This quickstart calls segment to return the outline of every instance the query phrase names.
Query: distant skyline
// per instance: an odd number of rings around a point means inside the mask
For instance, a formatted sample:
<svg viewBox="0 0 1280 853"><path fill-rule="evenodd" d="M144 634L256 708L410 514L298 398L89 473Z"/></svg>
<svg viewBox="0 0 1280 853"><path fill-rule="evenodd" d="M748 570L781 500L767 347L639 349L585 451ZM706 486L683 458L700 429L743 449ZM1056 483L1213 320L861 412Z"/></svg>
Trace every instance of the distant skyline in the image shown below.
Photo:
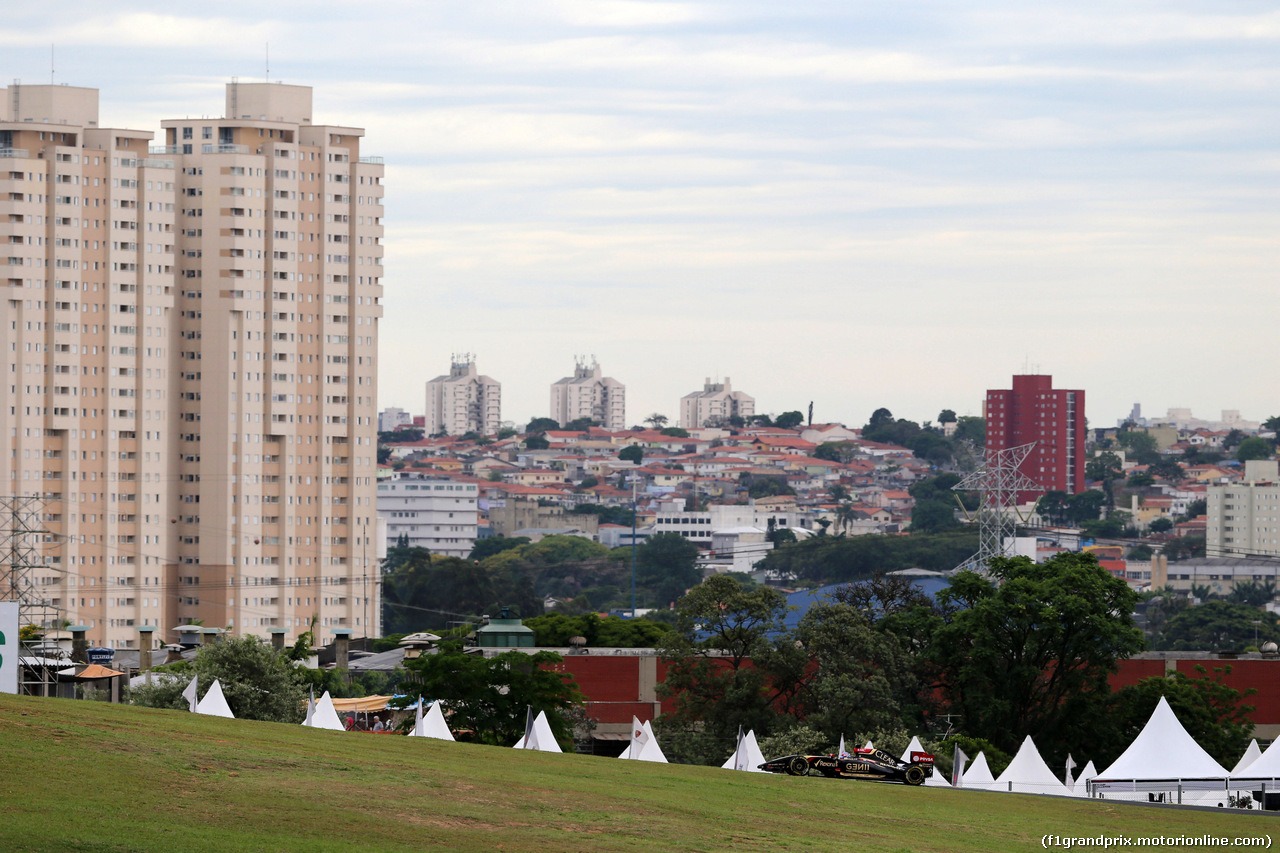
<svg viewBox="0 0 1280 853"><path fill-rule="evenodd" d="M519 423L548 413L550 383L571 373L575 355L595 355L605 373L626 384L630 423L659 411L676 421L680 397L725 374L767 414L814 407L816 420L860 425L881 405L910 420L933 420L942 408L977 416L986 389L1004 387L1016 372L1052 373L1056 386L1086 389L1091 426L1111 425L1139 402L1150 416L1181 406L1210 421L1227 408L1259 421L1280 413L1271 360L1264 354L1280 320L1280 154L1280 12L1263 3L969 3L551 0L547 2L223 3L206 8L133 1L108 7L72 0L52 14L35 6L9 9L1 36L10 80L55 82L100 89L102 124L158 131L162 119L221 114L225 82L270 79L314 87L316 120L366 127L365 152L387 158L385 316L381 323L379 406L423 412L426 381L446 371L452 352L475 352L479 370L503 383L503 418Z"/></svg>

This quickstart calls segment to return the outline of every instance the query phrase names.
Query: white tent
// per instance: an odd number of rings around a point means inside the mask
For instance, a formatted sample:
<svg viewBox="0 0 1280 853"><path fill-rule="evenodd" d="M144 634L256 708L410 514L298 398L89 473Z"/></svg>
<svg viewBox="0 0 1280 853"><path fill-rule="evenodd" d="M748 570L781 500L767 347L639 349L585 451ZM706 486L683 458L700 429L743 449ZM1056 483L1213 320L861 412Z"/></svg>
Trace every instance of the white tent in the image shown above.
<svg viewBox="0 0 1280 853"><path fill-rule="evenodd" d="M1003 773L996 780L991 790L1020 793L1045 794L1063 796L1069 796L1070 792L1049 768L1040 755L1029 734L1024 740L1018 752Z"/></svg>
<svg viewBox="0 0 1280 853"><path fill-rule="evenodd" d="M1231 771L1230 775L1234 776L1241 775L1245 769L1249 767L1263 754L1259 747L1256 739L1253 739L1241 758Z"/></svg>
<svg viewBox="0 0 1280 853"><path fill-rule="evenodd" d="M935 769L934 773L926 778L925 782L925 786L938 787L952 787L948 781ZM925 752L918 738L913 736L909 744L906 748L900 760L908 763L912 752Z"/></svg>
<svg viewBox="0 0 1280 853"><path fill-rule="evenodd" d="M765 759L757 743L753 730L749 730L746 734L740 738L734 752L722 766L723 769L727 769L754 772L766 772L759 769L759 765L765 763Z"/></svg>
<svg viewBox="0 0 1280 853"><path fill-rule="evenodd" d="M639 760L660 763L668 763L658 743L649 721L645 721L641 727L643 734L633 736L632 744L628 746L619 757L625 759L635 758ZM640 747L638 755L633 756L632 753L636 746Z"/></svg>
<svg viewBox="0 0 1280 853"><path fill-rule="evenodd" d="M530 749L558 753L562 752L551 730L544 712L540 711L534 721L526 744L526 737L522 736L513 747L517 749Z"/></svg>
<svg viewBox="0 0 1280 853"><path fill-rule="evenodd" d="M345 731L345 727L336 712L329 692L325 691L316 703L309 720L302 724L307 727L330 730Z"/></svg>
<svg viewBox="0 0 1280 853"><path fill-rule="evenodd" d="M216 678L212 685L197 705L196 712L200 714L216 716L227 718L235 718L226 700L219 682Z"/></svg>
<svg viewBox="0 0 1280 853"><path fill-rule="evenodd" d="M1093 761L1091 759L1075 779L1074 784L1071 790L1073 796L1084 798L1089 796L1087 783L1098 775Z"/></svg>
<svg viewBox="0 0 1280 853"><path fill-rule="evenodd" d="M451 741L455 740L445 721L440 700L433 702L424 716L422 712L422 702L420 699L414 729L409 736L429 737Z"/></svg>
<svg viewBox="0 0 1280 853"><path fill-rule="evenodd" d="M874 749L873 741L869 740L864 744L863 749Z"/></svg>
<svg viewBox="0 0 1280 853"><path fill-rule="evenodd" d="M1165 698L1161 697L1154 712L1144 728L1120 757L1096 777L1095 783L1104 794L1111 791L1172 791L1178 788L1197 790L1225 789L1225 782L1228 772L1220 765L1194 740L1177 719Z"/></svg>
<svg viewBox="0 0 1280 853"><path fill-rule="evenodd" d="M198 676L194 676L182 693L182 697L188 701L190 713L197 713L198 700L197 696Z"/></svg>
<svg viewBox="0 0 1280 853"><path fill-rule="evenodd" d="M980 751L962 777L962 787L983 790L989 790L995 785L995 780L991 772L984 752Z"/></svg>

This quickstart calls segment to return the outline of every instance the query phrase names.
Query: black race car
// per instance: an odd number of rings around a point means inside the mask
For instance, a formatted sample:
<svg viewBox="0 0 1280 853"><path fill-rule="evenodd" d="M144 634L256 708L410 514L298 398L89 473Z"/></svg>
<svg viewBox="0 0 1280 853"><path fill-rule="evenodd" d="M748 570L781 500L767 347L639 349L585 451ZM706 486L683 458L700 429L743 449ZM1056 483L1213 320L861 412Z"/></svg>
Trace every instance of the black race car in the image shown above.
<svg viewBox="0 0 1280 853"><path fill-rule="evenodd" d="M878 749L857 748L848 758L828 755L791 755L771 760L758 766L761 770L798 776L803 776L815 771L826 777L896 782L916 786L923 784L926 778L933 775L935 757L929 753L912 751L909 762L904 762Z"/></svg>

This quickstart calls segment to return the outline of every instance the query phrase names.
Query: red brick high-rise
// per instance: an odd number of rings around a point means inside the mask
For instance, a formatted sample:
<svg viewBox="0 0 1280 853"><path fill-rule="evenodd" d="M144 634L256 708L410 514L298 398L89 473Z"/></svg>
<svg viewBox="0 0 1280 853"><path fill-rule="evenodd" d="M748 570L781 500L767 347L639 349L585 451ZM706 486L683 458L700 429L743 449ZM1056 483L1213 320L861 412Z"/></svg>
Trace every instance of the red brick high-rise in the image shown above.
<svg viewBox="0 0 1280 853"><path fill-rule="evenodd" d="M1021 467L1022 473L1042 486L1045 491L1060 490L1070 495L1084 491L1085 394L1083 390L1053 389L1050 375L1014 375L1011 390L988 390L984 407L987 448L999 450L1035 442L1034 448ZM1019 503L1035 499L1035 493L1019 494Z"/></svg>

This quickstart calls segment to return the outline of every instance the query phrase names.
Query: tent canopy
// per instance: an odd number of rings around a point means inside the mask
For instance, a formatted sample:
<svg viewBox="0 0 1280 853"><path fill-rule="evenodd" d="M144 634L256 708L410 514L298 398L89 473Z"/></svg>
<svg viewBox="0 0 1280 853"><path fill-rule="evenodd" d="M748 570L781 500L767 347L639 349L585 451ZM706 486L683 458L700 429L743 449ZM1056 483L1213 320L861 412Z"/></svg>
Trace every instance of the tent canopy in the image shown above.
<svg viewBox="0 0 1280 853"><path fill-rule="evenodd" d="M349 712L366 713L376 713L387 709L389 703L393 697L389 695L385 696L376 695L363 697L331 699L335 711L340 714Z"/></svg>
<svg viewBox="0 0 1280 853"><path fill-rule="evenodd" d="M1028 735L1016 755L1002 774L997 779L991 790L1069 796L1070 792L1049 768L1040 755L1030 735Z"/></svg>
<svg viewBox="0 0 1280 853"><path fill-rule="evenodd" d="M1147 724L1122 755L1096 778L1100 780L1142 780L1226 778L1229 774L1190 735L1178 720L1163 695Z"/></svg>

